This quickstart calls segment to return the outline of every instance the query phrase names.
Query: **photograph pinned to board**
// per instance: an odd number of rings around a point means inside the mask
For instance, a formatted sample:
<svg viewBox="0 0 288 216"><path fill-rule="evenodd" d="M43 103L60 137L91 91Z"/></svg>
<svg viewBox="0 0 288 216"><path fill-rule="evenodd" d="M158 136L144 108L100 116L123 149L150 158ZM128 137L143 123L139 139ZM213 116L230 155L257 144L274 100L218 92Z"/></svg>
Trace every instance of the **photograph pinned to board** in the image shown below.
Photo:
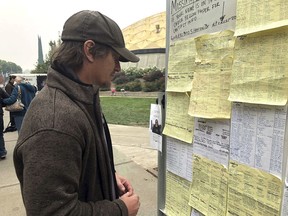
<svg viewBox="0 0 288 216"><path fill-rule="evenodd" d="M162 118L161 105L155 104L151 104L150 113L150 122L149 126L150 140L150 145L155 149L162 151Z"/></svg>

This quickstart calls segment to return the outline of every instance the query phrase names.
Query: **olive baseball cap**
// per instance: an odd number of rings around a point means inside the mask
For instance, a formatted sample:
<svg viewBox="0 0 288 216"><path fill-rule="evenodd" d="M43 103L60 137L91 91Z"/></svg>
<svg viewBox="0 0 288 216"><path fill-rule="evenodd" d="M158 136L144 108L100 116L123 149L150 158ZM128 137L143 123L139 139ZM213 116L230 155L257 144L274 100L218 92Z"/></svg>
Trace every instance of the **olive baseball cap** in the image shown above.
<svg viewBox="0 0 288 216"><path fill-rule="evenodd" d="M117 52L120 56L119 60L123 62L138 62L139 58L135 54L131 52L126 48L122 32L118 25L113 20L97 11L84 10L76 13L71 16L64 24L62 33L61 37L62 41L81 41L92 40L98 43L106 45L110 47Z"/></svg>

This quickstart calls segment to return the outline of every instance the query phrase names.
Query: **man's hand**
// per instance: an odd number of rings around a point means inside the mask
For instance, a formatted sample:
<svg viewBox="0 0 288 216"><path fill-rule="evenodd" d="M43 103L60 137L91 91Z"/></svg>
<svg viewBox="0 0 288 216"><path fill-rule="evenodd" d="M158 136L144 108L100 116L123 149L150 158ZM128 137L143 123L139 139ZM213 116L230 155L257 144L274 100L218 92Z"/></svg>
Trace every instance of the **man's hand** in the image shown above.
<svg viewBox="0 0 288 216"><path fill-rule="evenodd" d="M138 195L134 193L135 194L130 194L130 192L128 192L126 193L120 197L120 198L125 204L128 210L128 215L131 216L136 216L138 211L140 207L139 195L138 197Z"/></svg>
<svg viewBox="0 0 288 216"><path fill-rule="evenodd" d="M119 194L121 196L126 193L129 192L129 193L127 194L132 195L134 194L134 190L132 186L129 181L125 178L121 176L116 173L115 174L116 180L118 188Z"/></svg>

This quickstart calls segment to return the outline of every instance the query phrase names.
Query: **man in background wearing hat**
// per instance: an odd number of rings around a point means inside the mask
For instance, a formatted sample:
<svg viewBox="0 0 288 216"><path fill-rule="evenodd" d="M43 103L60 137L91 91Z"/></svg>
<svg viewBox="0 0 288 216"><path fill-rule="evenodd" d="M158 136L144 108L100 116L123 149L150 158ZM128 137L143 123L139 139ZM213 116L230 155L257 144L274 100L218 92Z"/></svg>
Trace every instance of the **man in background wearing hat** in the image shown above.
<svg viewBox="0 0 288 216"><path fill-rule="evenodd" d="M20 182L22 194L27 216L50 216L54 215L97 216L103 215L124 216L133 216L137 214L140 204L138 195L134 191L129 181L117 174L114 167L111 139L107 124L101 110L99 94L99 87L111 82L113 75L121 70L119 61L139 62L139 58L125 48L125 44L121 30L115 22L106 16L96 11L85 10L72 15L64 24L61 38L62 43L53 57L51 67L48 72L46 85L33 100L25 117L14 152L14 163L17 176Z"/></svg>
<svg viewBox="0 0 288 216"><path fill-rule="evenodd" d="M14 88L14 84L16 76L14 75L10 75L9 78L9 80L5 87L5 91L7 92L10 97ZM17 130L14 117L13 113L9 112L10 122L9 121L10 126L7 126L5 130L3 131L6 132L12 132Z"/></svg>

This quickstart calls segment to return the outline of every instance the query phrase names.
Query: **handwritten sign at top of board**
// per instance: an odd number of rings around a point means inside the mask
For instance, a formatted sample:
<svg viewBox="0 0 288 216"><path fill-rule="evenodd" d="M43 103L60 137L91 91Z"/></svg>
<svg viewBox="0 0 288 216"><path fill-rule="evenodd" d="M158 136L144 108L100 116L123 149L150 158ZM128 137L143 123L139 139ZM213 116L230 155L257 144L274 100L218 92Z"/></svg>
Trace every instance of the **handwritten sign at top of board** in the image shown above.
<svg viewBox="0 0 288 216"><path fill-rule="evenodd" d="M170 40L173 41L186 38L194 37L205 34L210 33L226 30L234 30L236 21L236 0L172 0L170 6L171 10L170 11Z"/></svg>

